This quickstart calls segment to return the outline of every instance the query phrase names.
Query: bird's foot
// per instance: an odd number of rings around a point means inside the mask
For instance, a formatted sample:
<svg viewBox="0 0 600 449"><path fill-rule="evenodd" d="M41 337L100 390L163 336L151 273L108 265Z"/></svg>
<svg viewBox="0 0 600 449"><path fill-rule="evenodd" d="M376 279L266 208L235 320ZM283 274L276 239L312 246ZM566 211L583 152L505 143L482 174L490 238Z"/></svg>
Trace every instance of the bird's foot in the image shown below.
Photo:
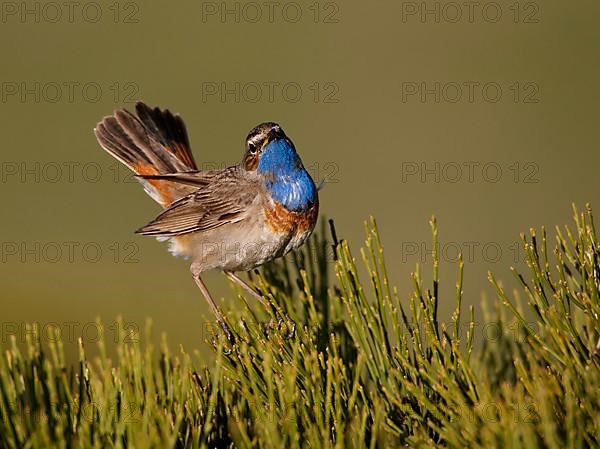
<svg viewBox="0 0 600 449"><path fill-rule="evenodd" d="M296 333L296 325L295 321L290 318L286 315L281 316L278 312L273 319L270 320L267 326L269 330L277 329L284 339L289 340L294 338Z"/></svg>
<svg viewBox="0 0 600 449"><path fill-rule="evenodd" d="M236 341L234 336L229 327L223 320L218 322L222 331L225 336L231 347L227 347L223 346L222 350L224 355L228 355L232 353L232 348ZM214 348L217 349L218 347L217 343L213 337L211 340L211 342Z"/></svg>

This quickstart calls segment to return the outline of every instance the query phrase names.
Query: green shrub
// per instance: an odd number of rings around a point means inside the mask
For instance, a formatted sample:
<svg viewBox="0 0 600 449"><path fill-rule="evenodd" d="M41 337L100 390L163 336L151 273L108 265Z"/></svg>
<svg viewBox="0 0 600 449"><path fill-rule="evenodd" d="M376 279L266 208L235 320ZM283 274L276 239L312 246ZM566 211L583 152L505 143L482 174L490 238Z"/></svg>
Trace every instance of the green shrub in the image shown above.
<svg viewBox="0 0 600 449"><path fill-rule="evenodd" d="M600 447L600 284L599 249L590 208L584 213L575 212L575 229L557 230L554 257L549 256L545 229L522 238L530 274L515 273L526 302L511 298L490 274L500 300L484 318L498 323L499 337L485 343L481 350L473 350L474 308L465 316L461 303L463 291L463 263L459 260L454 311L447 326L438 318L439 292L438 254L433 253L432 286L425 287L419 266L412 275L413 293L404 301L389 281L383 251L374 219L366 224L367 243L360 253L361 269L345 241L339 241L331 224L332 241L326 239L325 223L302 251L276 262L253 275L253 281L272 301L272 310L267 314L248 304L242 295L227 315L238 342L232 346L216 335L216 362L208 368L182 350L172 354L164 340L157 351L148 335L143 346L123 330L114 360L106 356L105 341L99 341L99 356L89 361L80 342L78 364L65 363L60 337L43 349L39 333L32 329L23 348L14 339L3 352L0 364L0 447L14 448L266 447L338 447L569 448ZM292 319L297 325L295 338L287 339ZM433 248L437 247L437 227L432 219Z"/></svg>

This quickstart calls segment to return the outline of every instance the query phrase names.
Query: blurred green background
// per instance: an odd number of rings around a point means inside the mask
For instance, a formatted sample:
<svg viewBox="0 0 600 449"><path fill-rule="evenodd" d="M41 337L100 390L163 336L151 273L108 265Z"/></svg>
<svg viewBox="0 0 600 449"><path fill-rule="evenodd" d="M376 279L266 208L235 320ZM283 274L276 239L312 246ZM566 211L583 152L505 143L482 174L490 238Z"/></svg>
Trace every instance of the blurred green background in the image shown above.
<svg viewBox="0 0 600 449"><path fill-rule="evenodd" d="M205 169L239 162L247 132L262 120L280 121L316 180L328 179L321 193L321 214L335 219L339 233L357 248L363 240L362 220L373 214L378 220L394 282L401 292L409 292L409 275L417 262L431 262L428 220L435 213L439 223L442 260L442 293L453 290L457 250L465 252L465 297L474 305L488 291L487 270L509 280L509 266L520 263L522 252L517 251L518 234L532 226L568 223L571 203L595 202L600 191L598 105L600 98L600 30L597 24L600 5L597 1L482 2L468 6L461 2L351 2L133 2L99 3L3 2L0 27L2 155L0 198L3 210L0 228L2 245L1 344L5 344L10 334L25 335L24 322L57 323L71 342L82 334L86 342L95 340L94 318L98 316L110 327L119 313L135 329L151 316L156 332L167 332L171 343L206 352L202 323L213 318L189 274L187 261L173 259L162 243L132 233L155 216L160 209L110 156L98 147L91 130L102 117L139 99L181 113L186 121L197 163ZM216 296L234 300L222 274L208 273L205 280Z"/></svg>

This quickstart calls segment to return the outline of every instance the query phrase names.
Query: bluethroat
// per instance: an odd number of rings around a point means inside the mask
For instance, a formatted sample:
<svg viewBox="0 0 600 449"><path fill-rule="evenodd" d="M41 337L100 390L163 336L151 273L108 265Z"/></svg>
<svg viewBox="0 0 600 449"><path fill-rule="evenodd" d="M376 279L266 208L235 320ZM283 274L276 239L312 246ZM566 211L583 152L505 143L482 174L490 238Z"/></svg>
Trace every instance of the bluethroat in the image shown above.
<svg viewBox="0 0 600 449"><path fill-rule="evenodd" d="M270 307L268 300L235 273L252 270L301 246L311 234L317 221L319 205L317 188L302 162L292 142L277 123L270 122L262 123L251 130L246 139L245 152L240 163L223 169L199 170L193 157L185 124L180 115L138 102L135 115L124 109L119 110L102 120L94 130L99 143L104 149L134 172L148 194L164 208L156 218L135 232L169 241L169 250L175 255L191 259L191 270L194 280L216 316L218 322L229 340L233 342L233 336L201 277L202 273L209 270L219 270L266 306Z"/></svg>

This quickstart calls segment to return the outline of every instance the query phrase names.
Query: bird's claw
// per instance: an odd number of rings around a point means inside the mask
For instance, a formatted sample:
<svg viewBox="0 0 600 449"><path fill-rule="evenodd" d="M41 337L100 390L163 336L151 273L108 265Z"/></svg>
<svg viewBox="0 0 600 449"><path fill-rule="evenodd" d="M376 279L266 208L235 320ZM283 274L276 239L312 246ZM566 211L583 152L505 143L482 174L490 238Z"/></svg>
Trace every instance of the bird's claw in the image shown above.
<svg viewBox="0 0 600 449"><path fill-rule="evenodd" d="M291 319L286 315L282 316L278 313L273 320L272 318L268 325L268 329L277 329L280 333L284 339L289 340L294 338L296 333L296 325L295 321ZM276 324L273 322L276 318Z"/></svg>
<svg viewBox="0 0 600 449"><path fill-rule="evenodd" d="M223 346L222 350L224 355L228 355L232 353L233 347L236 341L234 336L227 324L223 322L219 322L221 329L225 336L231 347L227 348L228 347ZM217 342L212 337L211 342L214 348L217 349L218 347Z"/></svg>
<svg viewBox="0 0 600 449"><path fill-rule="evenodd" d="M284 339L289 340L293 339L295 337L296 333L296 324L293 320L288 318L288 322L286 323L277 323L279 324L278 328L281 332L282 327L285 327L286 333L283 334Z"/></svg>

